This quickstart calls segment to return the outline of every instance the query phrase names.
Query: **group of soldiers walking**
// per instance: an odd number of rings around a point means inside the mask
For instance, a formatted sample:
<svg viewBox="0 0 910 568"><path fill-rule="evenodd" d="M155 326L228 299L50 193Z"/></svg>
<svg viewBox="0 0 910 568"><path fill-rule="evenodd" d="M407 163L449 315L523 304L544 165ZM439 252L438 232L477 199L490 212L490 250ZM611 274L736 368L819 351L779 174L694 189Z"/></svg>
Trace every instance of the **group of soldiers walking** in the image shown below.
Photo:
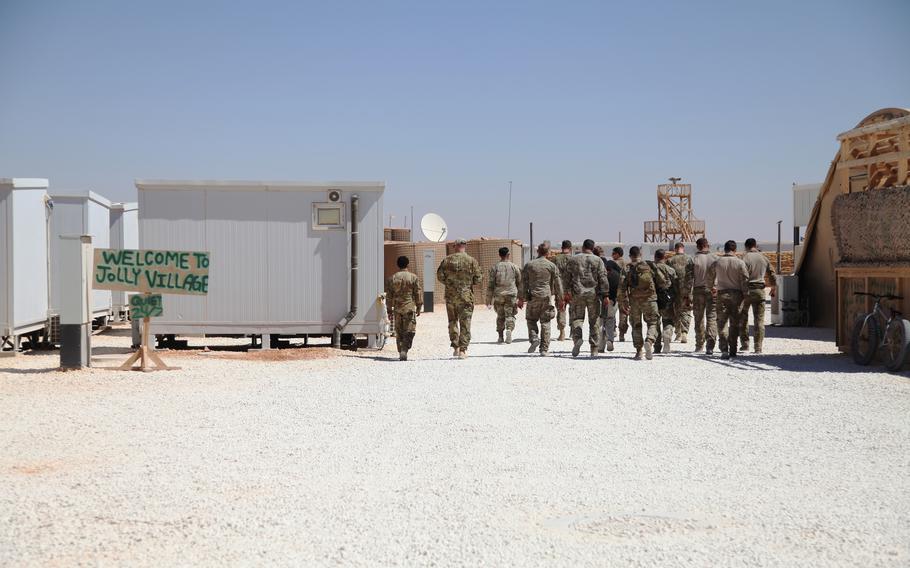
<svg viewBox="0 0 910 568"><path fill-rule="evenodd" d="M676 243L672 257L659 248L651 261L642 258L639 246L630 247L628 262L621 247L614 247L609 258L591 239L584 240L581 253L574 254L571 241L563 241L561 251L551 261L549 243L538 245L535 258L521 268L511 262L509 247L499 249L500 261L490 268L485 300L487 307L496 310L498 343L511 343L518 311L524 307L530 345L528 352L549 356L551 340L551 321L556 318L559 342L565 339L568 325L573 357L579 356L584 343L584 321L588 320L588 342L591 357L614 349L617 326L621 343L630 329L636 360L653 358L653 353L670 352L673 339L685 345L694 311L695 327L695 351L711 355L718 346L723 358L737 357L737 342L741 351L749 349L748 315L751 310L755 324L753 351L761 354L764 335L764 310L766 277L770 282L774 296L774 273L767 258L757 249L755 239L746 239L743 258L736 256L736 242L726 241L723 255L711 253L708 240L700 237L694 257L686 255L683 243ZM479 262L465 252L466 240L456 240L454 253L446 257L438 266L437 279L444 285L450 343L455 358L466 358L471 338L471 321L475 303L474 288L483 281ZM397 259L399 269L386 286L401 361L406 359L413 340L423 300L419 279L407 269L410 260L403 256Z"/></svg>

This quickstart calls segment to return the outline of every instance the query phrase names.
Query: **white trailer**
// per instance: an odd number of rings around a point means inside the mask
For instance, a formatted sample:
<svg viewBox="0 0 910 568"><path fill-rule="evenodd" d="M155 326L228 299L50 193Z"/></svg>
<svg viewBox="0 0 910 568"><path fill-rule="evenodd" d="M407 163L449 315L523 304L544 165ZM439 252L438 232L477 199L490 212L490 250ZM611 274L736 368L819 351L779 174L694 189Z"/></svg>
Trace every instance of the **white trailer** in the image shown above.
<svg viewBox="0 0 910 568"><path fill-rule="evenodd" d="M14 352L18 349L20 337L28 334L41 333L46 329L48 320L48 214L47 179L14 178L10 179L0 179L0 349Z"/></svg>
<svg viewBox="0 0 910 568"><path fill-rule="evenodd" d="M270 336L332 335L334 345L365 335L370 345L379 345L385 334L386 316L380 298L383 291L383 182L136 181L139 199L140 248L210 252L208 295L204 296L164 295L163 316L152 320L151 331L155 334L193 335L206 334L262 335L262 347L268 347Z"/></svg>
<svg viewBox="0 0 910 568"><path fill-rule="evenodd" d="M139 249L138 224L138 203L134 202L112 203L110 210L110 248L119 249ZM114 316L123 320L129 312L128 292L114 290L112 294L112 309Z"/></svg>
<svg viewBox="0 0 910 568"><path fill-rule="evenodd" d="M60 236L91 235L93 248L110 248L110 214L111 202L102 196L92 191L54 191L50 193L53 204L53 209L50 218L50 258L51 262L50 275L50 311L54 314L59 314L61 292L59 246ZM94 289L92 293L92 319L106 319L111 315L112 299L111 291Z"/></svg>

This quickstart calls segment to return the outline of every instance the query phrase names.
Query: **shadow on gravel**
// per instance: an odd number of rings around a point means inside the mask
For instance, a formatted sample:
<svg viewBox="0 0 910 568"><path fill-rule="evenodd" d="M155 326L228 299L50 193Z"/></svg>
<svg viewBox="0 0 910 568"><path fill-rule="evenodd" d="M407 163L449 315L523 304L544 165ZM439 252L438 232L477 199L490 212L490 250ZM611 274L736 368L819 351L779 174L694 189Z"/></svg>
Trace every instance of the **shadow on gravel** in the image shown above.
<svg viewBox="0 0 910 568"><path fill-rule="evenodd" d="M803 340L833 342L835 341L835 334L834 329L810 327L787 327L765 326L765 337L770 338L797 339ZM754 337L754 326L750 326L750 337Z"/></svg>
<svg viewBox="0 0 910 568"><path fill-rule="evenodd" d="M0 368L0 375L7 374L39 374L56 372L59 370L56 368L38 368L34 369L22 368Z"/></svg>
<svg viewBox="0 0 910 568"><path fill-rule="evenodd" d="M764 354L758 355L746 353L738 356L732 360L721 359L719 355L709 357L692 353L672 353L661 357L680 357L704 360L705 362L740 370L803 372L828 373L873 373L878 372L891 374L899 376L907 376L908 372L896 373L890 373L880 366L871 366L865 367L857 365L845 354Z"/></svg>

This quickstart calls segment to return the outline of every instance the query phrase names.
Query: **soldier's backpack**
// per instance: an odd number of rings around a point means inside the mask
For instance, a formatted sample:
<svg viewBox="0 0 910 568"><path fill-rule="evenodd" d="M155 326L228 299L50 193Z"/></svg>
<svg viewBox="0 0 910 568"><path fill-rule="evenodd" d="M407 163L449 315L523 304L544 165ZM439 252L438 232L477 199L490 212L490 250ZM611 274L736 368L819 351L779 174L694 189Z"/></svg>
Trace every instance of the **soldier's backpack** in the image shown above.
<svg viewBox="0 0 910 568"><path fill-rule="evenodd" d="M654 279L651 268L646 262L639 262L632 267L629 271L629 278L633 294L636 292L642 295L649 295L654 289Z"/></svg>
<svg viewBox="0 0 910 568"><path fill-rule="evenodd" d="M658 310L663 310L673 304L673 291L672 286L666 288L657 286L656 274L654 278L655 290L657 301ZM649 260L647 263L652 272L656 272L658 269L654 263Z"/></svg>

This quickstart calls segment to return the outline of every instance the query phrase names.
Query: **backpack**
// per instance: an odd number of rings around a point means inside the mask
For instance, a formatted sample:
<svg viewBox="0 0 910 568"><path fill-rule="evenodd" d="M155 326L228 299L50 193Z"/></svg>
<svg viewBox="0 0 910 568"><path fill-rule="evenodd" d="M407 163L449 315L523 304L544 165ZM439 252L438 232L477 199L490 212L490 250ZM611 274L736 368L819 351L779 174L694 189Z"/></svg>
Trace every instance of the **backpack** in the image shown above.
<svg viewBox="0 0 910 568"><path fill-rule="evenodd" d="M667 288L658 287L656 283L656 277L655 280L655 289L657 300L657 305L659 310L664 310L673 304L674 296L672 286ZM649 268L653 271L659 270L653 262L648 261Z"/></svg>
<svg viewBox="0 0 910 568"><path fill-rule="evenodd" d="M654 278L650 266L644 262L639 262L629 271L631 288L633 292L638 292L649 295L654 288Z"/></svg>

